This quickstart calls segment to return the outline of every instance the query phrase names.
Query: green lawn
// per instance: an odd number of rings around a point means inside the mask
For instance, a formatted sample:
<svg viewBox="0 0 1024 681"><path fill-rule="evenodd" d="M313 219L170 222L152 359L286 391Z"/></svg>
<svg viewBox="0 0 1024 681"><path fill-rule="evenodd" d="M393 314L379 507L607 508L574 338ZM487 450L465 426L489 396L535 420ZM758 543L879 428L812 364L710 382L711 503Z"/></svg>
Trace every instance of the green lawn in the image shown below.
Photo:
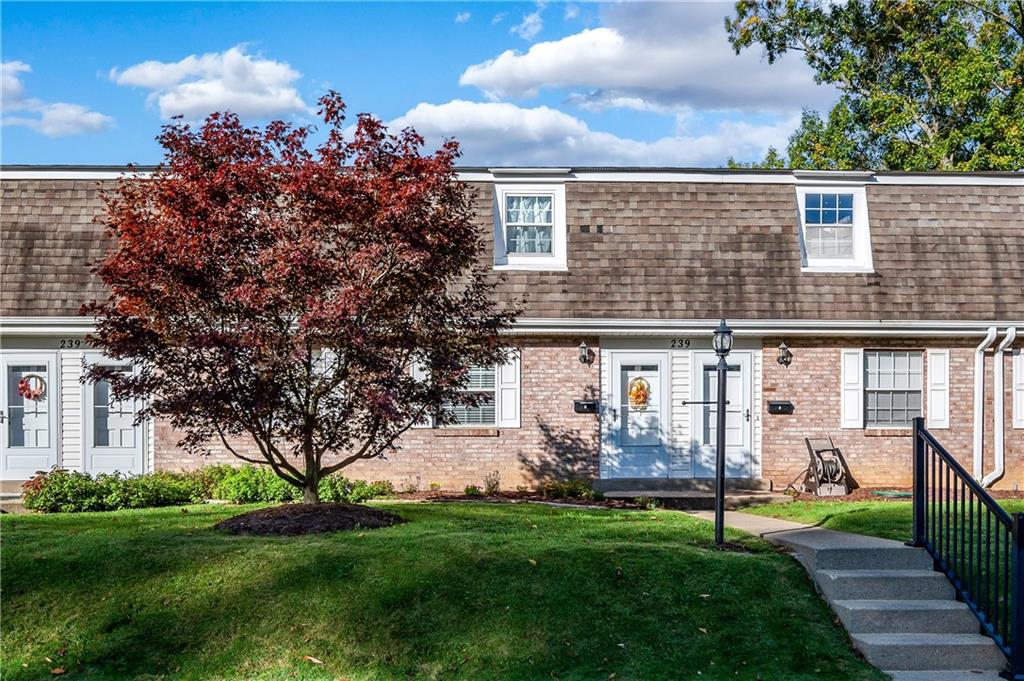
<svg viewBox="0 0 1024 681"><path fill-rule="evenodd" d="M407 518L408 524L374 531L291 538L232 537L211 529L213 523L244 508L205 506L98 514L2 516L2 652L0 674L5 680L49 678L53 668L63 667L69 678L104 679L619 679L883 679L854 654L798 564L754 538L730 532L748 551L721 552L711 548L711 525L677 512L582 511L534 505L381 503Z"/></svg>
<svg viewBox="0 0 1024 681"><path fill-rule="evenodd" d="M912 537L912 504L908 501L847 502L835 501L795 501L787 504L773 504L744 509L744 511L823 527L835 530L875 536L907 542ZM999 503L1009 512L1024 512L1024 500L1004 500Z"/></svg>

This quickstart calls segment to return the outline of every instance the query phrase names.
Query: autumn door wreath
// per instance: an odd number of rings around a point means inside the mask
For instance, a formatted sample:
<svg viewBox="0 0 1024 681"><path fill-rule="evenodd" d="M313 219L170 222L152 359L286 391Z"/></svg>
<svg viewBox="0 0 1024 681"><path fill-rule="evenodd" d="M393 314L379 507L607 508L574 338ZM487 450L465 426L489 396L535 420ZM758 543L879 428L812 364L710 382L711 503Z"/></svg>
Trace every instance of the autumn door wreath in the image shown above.
<svg viewBox="0 0 1024 681"><path fill-rule="evenodd" d="M650 385L648 381L640 377L636 377L630 381L628 388L628 398L630 407L634 410L640 411L644 410L648 407L650 396Z"/></svg>
<svg viewBox="0 0 1024 681"><path fill-rule="evenodd" d="M46 386L45 380L40 376L36 374L27 374L19 380L17 389L18 395L27 400L32 401L38 401L45 394Z"/></svg>

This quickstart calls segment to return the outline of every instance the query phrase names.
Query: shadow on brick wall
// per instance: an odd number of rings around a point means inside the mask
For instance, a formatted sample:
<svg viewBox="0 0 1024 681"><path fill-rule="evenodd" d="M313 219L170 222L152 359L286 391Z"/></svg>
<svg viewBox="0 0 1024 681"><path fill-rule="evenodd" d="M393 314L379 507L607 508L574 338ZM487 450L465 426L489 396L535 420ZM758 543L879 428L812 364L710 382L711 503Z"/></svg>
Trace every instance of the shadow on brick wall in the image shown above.
<svg viewBox="0 0 1024 681"><path fill-rule="evenodd" d="M565 425L549 423L538 417L536 423L542 437L541 450L521 453L518 458L524 474L531 482L538 484L552 480L585 479L589 480L598 477L599 449L599 429L597 415L581 415L573 420L585 425L579 428L566 427ZM597 399L597 391L591 388L586 396L587 399Z"/></svg>

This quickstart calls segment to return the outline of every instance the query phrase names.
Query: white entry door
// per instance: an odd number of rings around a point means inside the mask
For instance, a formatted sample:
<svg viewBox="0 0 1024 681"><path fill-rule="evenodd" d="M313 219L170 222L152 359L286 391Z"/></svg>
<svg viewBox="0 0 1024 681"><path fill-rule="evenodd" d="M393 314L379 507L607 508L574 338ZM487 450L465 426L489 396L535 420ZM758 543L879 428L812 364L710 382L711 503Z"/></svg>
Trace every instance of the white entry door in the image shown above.
<svg viewBox="0 0 1024 681"><path fill-rule="evenodd" d="M0 396L2 415L0 421L0 478L7 480L28 480L38 471L46 471L58 464L58 438L59 382L56 376L56 352L24 352L20 353L3 353L0 357L0 368L3 374Z"/></svg>
<svg viewBox="0 0 1024 681"><path fill-rule="evenodd" d="M755 478L752 449L752 424L755 416L752 412L752 357L750 351L734 351L727 357L728 367L726 390L726 476L730 478ZM717 430L717 406L713 404L694 404L691 416L695 443L691 449L694 453L693 468L695 478L711 478L715 477ZM692 388L693 402L717 400L717 356L712 352L695 352L694 357L693 384Z"/></svg>
<svg viewBox="0 0 1024 681"><path fill-rule="evenodd" d="M84 416L83 423L85 471L94 474L119 472L126 475L142 474L144 465L144 437L143 426L134 422L141 405L138 401L130 400L123 401L114 399L107 380L84 384ZM96 364L113 367L125 372L132 372L132 366L104 359L101 355L86 355L87 364Z"/></svg>
<svg viewBox="0 0 1024 681"><path fill-rule="evenodd" d="M605 415L604 454L602 465L602 478L640 478L667 477L669 473L669 457L667 444L669 435L668 362L667 352L611 352L610 393Z"/></svg>

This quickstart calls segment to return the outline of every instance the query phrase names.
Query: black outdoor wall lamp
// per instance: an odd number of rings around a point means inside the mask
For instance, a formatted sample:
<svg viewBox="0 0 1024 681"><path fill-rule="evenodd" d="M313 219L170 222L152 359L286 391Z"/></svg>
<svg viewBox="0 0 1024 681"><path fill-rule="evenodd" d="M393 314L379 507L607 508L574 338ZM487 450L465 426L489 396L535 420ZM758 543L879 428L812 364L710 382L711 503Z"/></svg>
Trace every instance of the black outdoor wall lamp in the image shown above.
<svg viewBox="0 0 1024 681"><path fill-rule="evenodd" d="M784 367L789 367L793 358L793 354L783 340L778 349L778 353L777 362Z"/></svg>
<svg viewBox="0 0 1024 681"><path fill-rule="evenodd" d="M587 365L591 364L593 360L594 354L587 345L584 340L578 345L578 358L581 363Z"/></svg>

